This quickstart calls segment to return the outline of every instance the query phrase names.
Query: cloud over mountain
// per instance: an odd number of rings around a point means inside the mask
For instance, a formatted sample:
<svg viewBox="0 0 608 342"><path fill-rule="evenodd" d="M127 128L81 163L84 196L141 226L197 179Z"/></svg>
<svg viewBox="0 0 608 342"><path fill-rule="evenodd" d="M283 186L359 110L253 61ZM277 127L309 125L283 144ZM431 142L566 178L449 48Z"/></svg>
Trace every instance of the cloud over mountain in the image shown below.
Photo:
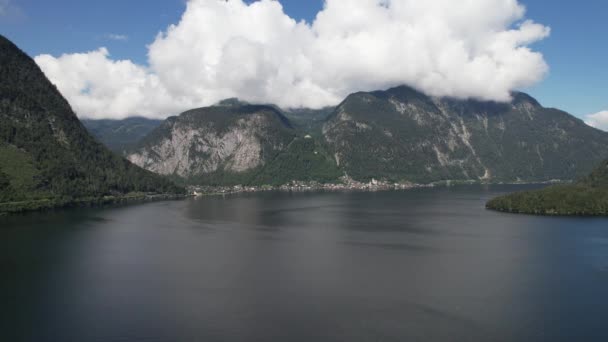
<svg viewBox="0 0 608 342"><path fill-rule="evenodd" d="M606 131L608 131L608 111L602 111L597 113L588 115L585 118L585 122L589 125L596 128Z"/></svg>
<svg viewBox="0 0 608 342"><path fill-rule="evenodd" d="M525 19L525 8L516 0L470 0L465 2L448 0L326 0L324 8L312 23L298 22L285 14L279 1L263 0L248 4L241 0L190 0L180 22L160 33L149 47L149 65L145 66L126 61L114 61L106 49L56 57L45 55L36 57L36 61L70 101L81 116L96 117L122 117L135 114L151 117L162 117L193 107L211 104L228 97L238 97L251 102L273 102L285 107L318 107L335 104L354 91L379 89L405 83L431 95L506 101L511 90L532 85L542 79L548 68L541 54L532 50L528 45L549 36L549 28Z"/></svg>

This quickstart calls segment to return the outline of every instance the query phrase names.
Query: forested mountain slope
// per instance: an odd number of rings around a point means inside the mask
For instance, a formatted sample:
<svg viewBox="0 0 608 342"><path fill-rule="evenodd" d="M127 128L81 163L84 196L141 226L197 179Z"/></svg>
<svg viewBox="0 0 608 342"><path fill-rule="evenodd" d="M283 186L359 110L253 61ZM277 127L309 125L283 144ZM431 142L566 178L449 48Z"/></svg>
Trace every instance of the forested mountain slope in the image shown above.
<svg viewBox="0 0 608 342"><path fill-rule="evenodd" d="M184 191L167 180L148 171L143 170L111 152L89 135L72 110L69 104L49 81L34 61L5 37L0 36L0 202L46 201L45 206L51 206L55 203L64 203L74 199L93 198L110 195L118 196L133 192L146 192L163 193Z"/></svg>
<svg viewBox="0 0 608 342"><path fill-rule="evenodd" d="M163 175L173 176L187 183L217 185L256 184L282 185L293 180L310 181L336 181L340 175L333 160L316 140L301 131L295 129L291 123L277 107L273 106L247 104L236 100L224 101L217 105L188 111L176 117L171 117L139 143L128 155L128 159L139 166Z"/></svg>
<svg viewBox="0 0 608 342"><path fill-rule="evenodd" d="M408 87L403 86L383 91L352 94L338 107L323 127L323 134L336 161L341 169L353 178L363 180L372 178L399 181L405 180L424 183L445 180L500 182L532 182L575 179L587 173L601 161L608 157L608 134L588 126L580 120L562 111L542 107L536 100L523 93L514 93L512 103L499 103L429 97Z"/></svg>

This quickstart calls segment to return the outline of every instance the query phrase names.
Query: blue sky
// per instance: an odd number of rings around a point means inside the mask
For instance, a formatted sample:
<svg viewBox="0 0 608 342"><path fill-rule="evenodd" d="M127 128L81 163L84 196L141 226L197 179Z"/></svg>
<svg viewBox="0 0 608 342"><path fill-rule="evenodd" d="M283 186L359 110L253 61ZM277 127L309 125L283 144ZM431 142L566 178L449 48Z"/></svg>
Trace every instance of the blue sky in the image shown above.
<svg viewBox="0 0 608 342"><path fill-rule="evenodd" d="M103 46L108 48L113 59L129 59L140 64L147 64L147 46L153 42L157 33L166 29L168 25L177 23L185 9L185 0L139 1L112 0L100 1L65 0L42 1L38 0L12 0L7 15L0 17L0 33L14 41L30 55L49 54L56 56L61 54L91 51ZM558 1L550 0L522 0L527 9L527 17L552 29L550 37L531 46L542 53L550 68L550 73L540 84L526 90L546 106L560 108L579 116L608 110L608 44L604 43L608 34L605 15L608 11L608 3L604 0ZM281 0L287 14L294 18L311 21L323 5L321 0ZM112 39L110 35L121 35L129 37L123 40Z"/></svg>

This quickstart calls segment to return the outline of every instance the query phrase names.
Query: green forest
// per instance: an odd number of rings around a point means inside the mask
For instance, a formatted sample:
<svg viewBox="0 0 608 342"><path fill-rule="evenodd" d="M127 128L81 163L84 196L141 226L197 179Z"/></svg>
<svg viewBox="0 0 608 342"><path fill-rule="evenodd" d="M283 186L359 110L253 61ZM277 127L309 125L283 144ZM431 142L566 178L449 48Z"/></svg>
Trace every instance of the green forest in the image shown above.
<svg viewBox="0 0 608 342"><path fill-rule="evenodd" d="M85 199L94 199L106 196L120 197L135 193L184 193L182 189L162 177L141 169L111 152L89 135L68 104L55 87L46 78L35 62L4 37L0 37L0 130L0 201L14 205L0 206L0 211L8 206L14 210L19 207L30 208L35 201L51 207Z"/></svg>
<svg viewBox="0 0 608 342"><path fill-rule="evenodd" d="M507 212L518 213L544 215L569 215L590 216L599 215L603 216L608 215L608 160L596 168L592 173L575 184L569 185L559 185L551 186L541 190L521 192L493 199L486 205L490 209Z"/></svg>

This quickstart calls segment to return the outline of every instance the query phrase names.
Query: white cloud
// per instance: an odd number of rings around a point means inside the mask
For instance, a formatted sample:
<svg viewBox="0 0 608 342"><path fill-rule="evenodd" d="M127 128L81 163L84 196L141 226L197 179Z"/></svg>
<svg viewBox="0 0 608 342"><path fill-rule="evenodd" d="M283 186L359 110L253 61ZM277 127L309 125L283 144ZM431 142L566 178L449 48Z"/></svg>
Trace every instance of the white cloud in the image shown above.
<svg viewBox="0 0 608 342"><path fill-rule="evenodd" d="M585 121L588 125L608 132L608 111L602 111L597 113L588 115L585 117Z"/></svg>
<svg viewBox="0 0 608 342"><path fill-rule="evenodd" d="M142 66L137 65L127 60L111 61L107 48L101 48L97 50L80 54L67 54L56 58L49 55L41 55L35 58L36 62L41 65L45 73L56 85L78 113L83 117L96 118L122 118L132 115L139 115L162 118L180 108L185 108L193 104L189 102L180 103L178 98L171 97L159 80L158 76Z"/></svg>
<svg viewBox="0 0 608 342"><path fill-rule="evenodd" d="M324 8L312 23L298 22L285 14L279 1L263 0L248 5L241 0L189 0L181 21L160 33L149 47L149 66L144 67L128 61L113 61L105 49L82 54L54 57L46 55L37 57L37 62L82 116L117 117L135 114L162 117L193 107L211 104L228 97L238 97L251 102L272 102L284 107L317 107L336 104L352 91L381 89L401 84L411 85L431 95L504 101L508 100L510 90L527 87L541 80L548 69L542 55L532 50L528 45L549 36L549 28L525 19L525 8L515 0L470 0L466 1L440 0L326 0Z"/></svg>
<svg viewBox="0 0 608 342"><path fill-rule="evenodd" d="M127 35L121 34L107 34L105 37L110 40L119 41L127 41L129 37Z"/></svg>

